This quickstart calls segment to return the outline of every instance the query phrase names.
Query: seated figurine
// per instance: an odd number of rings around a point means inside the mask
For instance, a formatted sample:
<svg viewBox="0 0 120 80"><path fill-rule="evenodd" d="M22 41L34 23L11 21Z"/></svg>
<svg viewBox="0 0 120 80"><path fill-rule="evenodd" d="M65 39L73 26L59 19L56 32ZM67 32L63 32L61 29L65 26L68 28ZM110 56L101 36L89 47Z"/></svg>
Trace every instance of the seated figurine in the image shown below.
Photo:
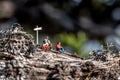
<svg viewBox="0 0 120 80"><path fill-rule="evenodd" d="M56 46L56 50L62 53L64 52L64 48L61 46L61 42L57 42Z"/></svg>
<svg viewBox="0 0 120 80"><path fill-rule="evenodd" d="M50 50L52 48L52 44L48 38L49 37L46 37L43 42L42 49L46 51Z"/></svg>

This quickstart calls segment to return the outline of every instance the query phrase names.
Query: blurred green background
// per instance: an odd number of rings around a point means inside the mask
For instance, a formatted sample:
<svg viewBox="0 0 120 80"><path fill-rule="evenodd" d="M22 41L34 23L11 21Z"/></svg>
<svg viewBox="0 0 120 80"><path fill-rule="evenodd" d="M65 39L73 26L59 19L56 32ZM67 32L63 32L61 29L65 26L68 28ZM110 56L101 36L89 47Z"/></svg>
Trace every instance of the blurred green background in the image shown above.
<svg viewBox="0 0 120 80"><path fill-rule="evenodd" d="M0 0L0 30L3 30L7 28L5 27L11 27L12 24L18 22L16 23L20 23L25 30L26 31L30 33L35 37L35 31L33 30L36 26L37 25L42 27L44 29L41 31L39 31L39 42L40 46L42 44L42 40L47 36L49 36L51 41L54 45L54 49L57 41L61 41L63 46L64 46L65 50L73 54L77 54L81 56L87 56L90 51L94 50L101 49L101 45L106 43L111 42L115 45L116 45L117 49L120 49L120 4L120 0Z"/></svg>

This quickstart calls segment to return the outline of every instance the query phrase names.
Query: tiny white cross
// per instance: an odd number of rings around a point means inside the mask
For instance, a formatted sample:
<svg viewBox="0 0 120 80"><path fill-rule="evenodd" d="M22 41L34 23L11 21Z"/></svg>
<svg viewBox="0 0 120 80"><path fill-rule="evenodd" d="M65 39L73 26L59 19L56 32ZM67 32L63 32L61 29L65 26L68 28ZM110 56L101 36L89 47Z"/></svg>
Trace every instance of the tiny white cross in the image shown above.
<svg viewBox="0 0 120 80"><path fill-rule="evenodd" d="M38 24L35 29L34 27L34 31L36 31L36 42L38 45L38 39L39 35L38 37L38 31L43 29L41 28L43 27L38 27Z"/></svg>

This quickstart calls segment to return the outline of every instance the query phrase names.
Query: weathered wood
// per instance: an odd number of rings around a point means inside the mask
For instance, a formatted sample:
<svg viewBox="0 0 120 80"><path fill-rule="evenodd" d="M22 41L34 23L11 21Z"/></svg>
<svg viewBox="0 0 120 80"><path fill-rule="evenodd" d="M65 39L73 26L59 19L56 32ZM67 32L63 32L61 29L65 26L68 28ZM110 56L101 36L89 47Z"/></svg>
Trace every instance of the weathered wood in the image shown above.
<svg viewBox="0 0 120 80"><path fill-rule="evenodd" d="M109 52L106 53L100 56L90 56L89 58L83 59L75 55L68 53L58 53L57 51L53 51L55 50L45 52L43 51L38 47L37 48L30 34L26 34L26 32L21 31L18 29L17 31L11 30L2 32L1 34L2 36L0 40L0 80L118 80L118 79L120 76L120 54L118 54L114 55Z"/></svg>

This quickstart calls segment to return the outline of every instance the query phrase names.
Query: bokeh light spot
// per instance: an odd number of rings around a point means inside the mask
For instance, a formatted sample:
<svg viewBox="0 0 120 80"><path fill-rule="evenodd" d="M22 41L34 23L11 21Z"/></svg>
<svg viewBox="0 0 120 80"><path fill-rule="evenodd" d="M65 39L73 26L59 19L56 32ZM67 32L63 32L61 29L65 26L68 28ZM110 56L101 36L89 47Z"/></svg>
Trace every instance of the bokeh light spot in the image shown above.
<svg viewBox="0 0 120 80"><path fill-rule="evenodd" d="M114 4L116 0L101 0L99 1L109 6L113 5Z"/></svg>
<svg viewBox="0 0 120 80"><path fill-rule="evenodd" d="M120 23L115 30L115 32L119 37L120 35Z"/></svg>
<svg viewBox="0 0 120 80"><path fill-rule="evenodd" d="M83 1L81 0L74 0L72 1L75 6L77 6Z"/></svg>
<svg viewBox="0 0 120 80"><path fill-rule="evenodd" d="M120 20L120 8L115 8L112 13L112 15L113 19L117 21Z"/></svg>

